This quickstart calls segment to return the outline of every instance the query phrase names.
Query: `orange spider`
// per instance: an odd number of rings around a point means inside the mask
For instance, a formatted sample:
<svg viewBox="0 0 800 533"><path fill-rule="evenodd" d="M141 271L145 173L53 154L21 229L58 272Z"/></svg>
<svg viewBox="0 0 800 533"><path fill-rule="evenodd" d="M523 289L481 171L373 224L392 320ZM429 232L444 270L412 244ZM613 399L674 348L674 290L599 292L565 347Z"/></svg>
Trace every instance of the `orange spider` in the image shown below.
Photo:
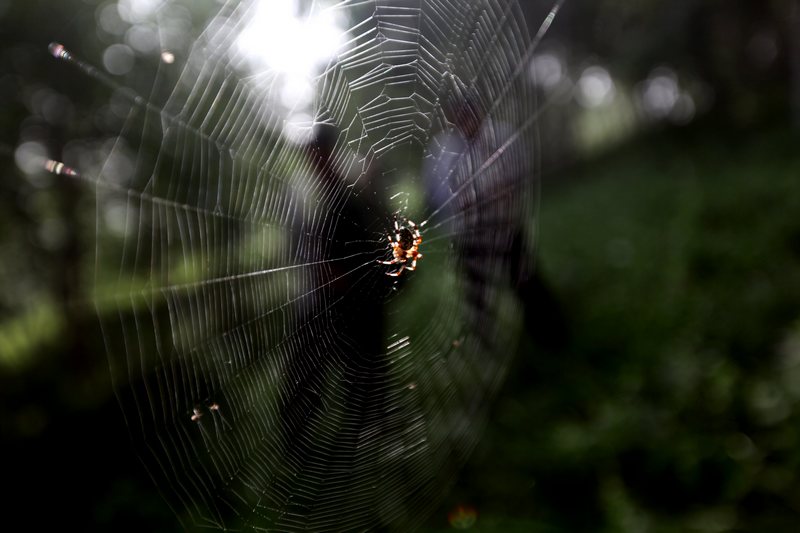
<svg viewBox="0 0 800 533"><path fill-rule="evenodd" d="M403 227L398 223L397 216L395 216L394 224L395 228L394 238L390 235L386 235L392 249L392 260L388 261L377 260L381 264L388 265L401 264L400 268L393 272L386 272L388 276L396 277L400 276L404 269L412 271L416 269L417 261L424 257L419 251L419 247L423 240L418 228L417 224L405 218Z"/></svg>

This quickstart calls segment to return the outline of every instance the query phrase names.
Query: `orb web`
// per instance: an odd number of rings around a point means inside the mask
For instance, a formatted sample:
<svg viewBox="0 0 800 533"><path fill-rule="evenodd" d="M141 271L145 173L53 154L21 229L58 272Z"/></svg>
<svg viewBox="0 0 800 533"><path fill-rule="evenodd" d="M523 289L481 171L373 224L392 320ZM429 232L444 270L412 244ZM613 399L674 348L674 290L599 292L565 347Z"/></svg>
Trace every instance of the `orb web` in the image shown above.
<svg viewBox="0 0 800 533"><path fill-rule="evenodd" d="M520 6L512 0L357 0L298 4L297 21L336 20L341 30L304 36L308 54L288 59L275 51L276 41L253 23L264 18L265 1L226 2L183 59L170 51L148 95L132 97L124 128L96 181L98 303L115 388L136 446L150 474L187 525L233 530L346 531L386 527L402 531L420 524L436 504L479 437L490 399L502 382L521 327L521 310L514 294L515 244L534 214L536 184L535 101L526 70L536 42L530 38ZM381 262L391 257L390 239L396 219L417 221L423 239L417 268L393 279ZM293 61L312 63L318 68L304 79ZM316 45L335 48L318 57Z"/></svg>

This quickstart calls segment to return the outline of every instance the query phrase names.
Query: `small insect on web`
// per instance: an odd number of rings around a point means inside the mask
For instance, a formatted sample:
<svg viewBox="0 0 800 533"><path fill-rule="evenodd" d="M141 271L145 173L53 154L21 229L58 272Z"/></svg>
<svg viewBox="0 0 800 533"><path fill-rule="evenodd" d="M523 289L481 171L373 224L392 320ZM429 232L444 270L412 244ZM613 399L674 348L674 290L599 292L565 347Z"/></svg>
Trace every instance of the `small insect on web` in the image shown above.
<svg viewBox="0 0 800 533"><path fill-rule="evenodd" d="M357 0L303 2L248 0L225 2L185 58L176 50L158 64L178 77L163 90L141 97L56 44L50 52L106 84L131 104L122 132L99 176L52 163L52 172L86 181L96 192L98 280L109 280L99 312L117 393L141 458L173 507L191 524L227 530L346 531L386 528L405 531L420 525L443 495L480 436L490 401L505 377L521 325L521 310L511 287L508 246L534 214L536 166L535 128L538 110L527 75L532 53L562 2L555 3L537 35L530 37L524 21L529 4L510 0ZM387 296L387 281L417 269L414 277ZM390 195L406 190L414 205L399 212ZM321 56L316 37L333 47ZM124 179L113 169L130 168ZM308 141L323 126L316 143Z"/></svg>

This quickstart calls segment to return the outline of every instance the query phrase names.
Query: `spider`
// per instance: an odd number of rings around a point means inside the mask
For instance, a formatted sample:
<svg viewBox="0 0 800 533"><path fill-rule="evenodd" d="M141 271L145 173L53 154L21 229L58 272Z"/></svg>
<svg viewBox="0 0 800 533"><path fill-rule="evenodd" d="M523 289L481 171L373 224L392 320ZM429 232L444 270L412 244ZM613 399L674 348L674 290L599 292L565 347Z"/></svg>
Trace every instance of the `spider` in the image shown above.
<svg viewBox="0 0 800 533"><path fill-rule="evenodd" d="M386 275L394 277L400 276L404 269L412 271L416 269L417 261L424 257L419 251L419 247L423 240L416 223L408 219L404 219L404 224L401 226L398 222L397 216L395 216L394 223L395 230L393 239L392 235L386 235L392 249L392 259L388 261L377 260L379 264L390 265L400 264L399 269L393 272L387 272Z"/></svg>

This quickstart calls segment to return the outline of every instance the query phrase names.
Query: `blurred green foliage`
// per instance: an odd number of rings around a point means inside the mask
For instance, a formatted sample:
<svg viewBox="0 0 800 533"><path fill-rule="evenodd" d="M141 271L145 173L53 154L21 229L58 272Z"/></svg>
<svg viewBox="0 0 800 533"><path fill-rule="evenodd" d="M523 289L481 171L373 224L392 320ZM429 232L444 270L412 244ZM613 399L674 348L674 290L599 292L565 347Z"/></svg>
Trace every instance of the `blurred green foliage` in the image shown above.
<svg viewBox="0 0 800 533"><path fill-rule="evenodd" d="M544 189L540 228L541 271L551 285L569 329L568 341L553 351L531 343L524 350L487 431L487 439L449 501L473 504L482 513L475 531L793 531L800 509L800 321L800 179L800 158L795 149L799 135L784 129L772 129L750 139L699 129L654 135L570 171L562 182Z"/></svg>

